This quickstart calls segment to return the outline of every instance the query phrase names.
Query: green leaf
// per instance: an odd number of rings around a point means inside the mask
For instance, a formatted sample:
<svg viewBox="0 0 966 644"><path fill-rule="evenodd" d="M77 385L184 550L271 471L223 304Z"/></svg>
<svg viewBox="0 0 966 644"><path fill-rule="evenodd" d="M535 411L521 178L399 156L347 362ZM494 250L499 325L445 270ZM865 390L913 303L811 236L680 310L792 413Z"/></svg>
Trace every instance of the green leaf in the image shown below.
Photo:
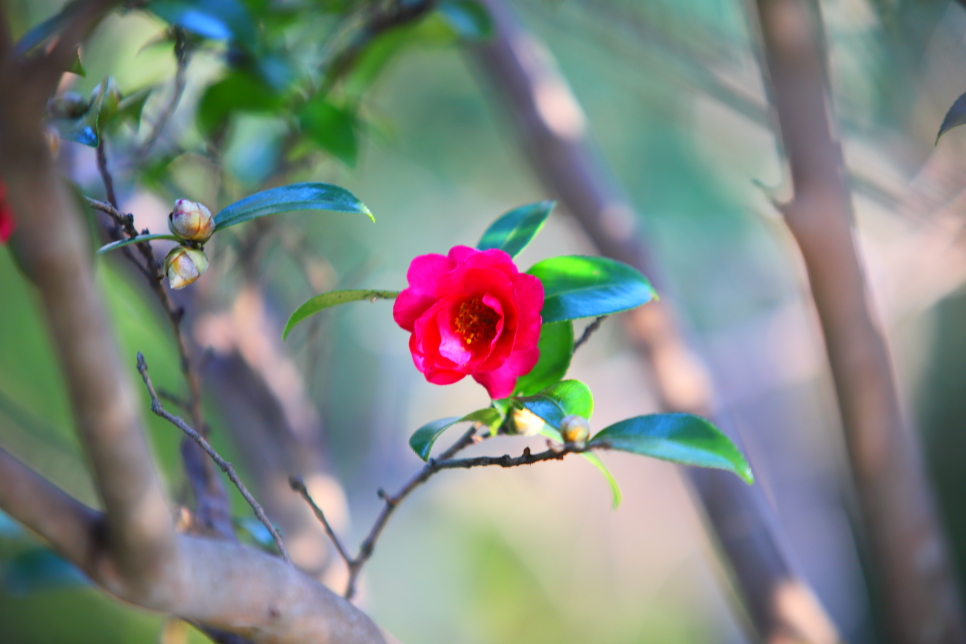
<svg viewBox="0 0 966 644"><path fill-rule="evenodd" d="M936 138L937 144L940 137L946 132L953 128L966 123L966 92L957 98L944 117Z"/></svg>
<svg viewBox="0 0 966 644"><path fill-rule="evenodd" d="M92 93L89 105L83 113L75 117L55 117L51 121L61 139L72 141L90 147L96 148L100 141L100 133L99 124L101 111L104 103L107 85L106 81L99 84ZM71 106L72 109L79 106Z"/></svg>
<svg viewBox="0 0 966 644"><path fill-rule="evenodd" d="M81 3L75 0L65 5L61 11L27 31L16 44L14 52L17 57L24 56L59 32L71 20L71 14Z"/></svg>
<svg viewBox="0 0 966 644"><path fill-rule="evenodd" d="M114 120L116 121L129 120L134 124L135 128L139 128L144 106L153 89L152 87L145 87L126 96L120 101Z"/></svg>
<svg viewBox="0 0 966 644"><path fill-rule="evenodd" d="M548 425L555 429L558 429L564 417L568 415L561 405L555 400L547 396L541 394L517 399L518 403L541 419Z"/></svg>
<svg viewBox="0 0 966 644"><path fill-rule="evenodd" d="M573 353L574 337L573 324L569 321L542 324L538 346L540 353L540 359L531 371L518 379L515 388L515 395L522 396L532 395L544 388L558 381L566 375Z"/></svg>
<svg viewBox="0 0 966 644"><path fill-rule="evenodd" d="M616 479L599 457L599 456L592 452L582 452L580 455L588 461L602 473L611 489L612 497L612 508L617 510L622 500L622 494L618 483Z"/></svg>
<svg viewBox="0 0 966 644"><path fill-rule="evenodd" d="M396 291L374 290L339 290L324 293L307 300L292 314L287 322L281 339L285 340L292 329L302 321L312 315L330 307L350 302L362 300L395 299L400 293Z"/></svg>
<svg viewBox="0 0 966 644"><path fill-rule="evenodd" d="M322 183L296 183L259 192L243 199L225 208L215 216L216 231L256 218L284 212L307 210L316 210L365 214L374 222L374 217L365 205L349 191L333 185Z"/></svg>
<svg viewBox="0 0 966 644"><path fill-rule="evenodd" d="M755 479L747 461L731 440L707 420L690 414L680 413L642 415L622 421L606 428L594 436L589 445L606 445L611 448L692 466L721 469L733 472L751 485Z"/></svg>
<svg viewBox="0 0 966 644"><path fill-rule="evenodd" d="M147 235L140 235L136 237L116 241L101 247L97 252L97 255L102 255L108 252L133 244L146 241L159 240L181 241L180 238L170 234L149 234Z"/></svg>
<svg viewBox="0 0 966 644"><path fill-rule="evenodd" d="M355 114L348 110L340 108L323 99L315 99L307 104L299 114L300 127L314 143L334 156L350 167L354 167L358 156L358 145L356 135L357 120Z"/></svg>
<svg viewBox="0 0 966 644"><path fill-rule="evenodd" d="M555 205L554 201L543 201L519 207L508 212L495 221L484 233L477 245L477 249L481 250L496 249L503 250L513 257L519 254L540 231Z"/></svg>
<svg viewBox="0 0 966 644"><path fill-rule="evenodd" d="M607 258L582 256L562 256L540 261L526 272L539 278L544 285L545 301L541 314L544 323L607 315L631 309L641 305L656 297L654 290L646 278L637 270L625 264Z"/></svg>
<svg viewBox="0 0 966 644"><path fill-rule="evenodd" d="M236 0L154 0L147 5L150 10L164 20L202 37L214 40L232 40L243 47L250 48L255 44L256 32L254 23L245 6Z"/></svg>
<svg viewBox="0 0 966 644"><path fill-rule="evenodd" d="M498 410L492 407L487 407L461 417L451 417L435 420L417 429L411 437L409 443L418 456L424 461L428 460L432 448L437 439L450 427L461 422L478 422L492 429L502 423L503 416Z"/></svg>
<svg viewBox="0 0 966 644"><path fill-rule="evenodd" d="M80 58L80 50L76 50L73 59L67 71L86 78L87 74L86 70L84 67Z"/></svg>
<svg viewBox="0 0 966 644"><path fill-rule="evenodd" d="M7 559L0 568L0 587L5 592L12 595L22 595L39 591L47 591L91 584L86 576L75 566L50 550L41 547L24 551Z"/></svg>
<svg viewBox="0 0 966 644"><path fill-rule="evenodd" d="M538 393L555 401L564 411L566 415L577 415L589 420L592 415L594 406L592 393L587 385L578 380L564 380L548 387Z"/></svg>
<svg viewBox="0 0 966 644"><path fill-rule="evenodd" d="M443 0L438 7L438 11L461 38L468 41L476 41L483 40L491 36L493 31L493 20L486 8L480 3L474 0Z"/></svg>
<svg viewBox="0 0 966 644"><path fill-rule="evenodd" d="M210 135L220 128L233 112L250 112L255 113L270 112L278 109L281 103L273 88L261 79L246 73L235 71L207 88L199 103L197 117L198 128L206 136Z"/></svg>

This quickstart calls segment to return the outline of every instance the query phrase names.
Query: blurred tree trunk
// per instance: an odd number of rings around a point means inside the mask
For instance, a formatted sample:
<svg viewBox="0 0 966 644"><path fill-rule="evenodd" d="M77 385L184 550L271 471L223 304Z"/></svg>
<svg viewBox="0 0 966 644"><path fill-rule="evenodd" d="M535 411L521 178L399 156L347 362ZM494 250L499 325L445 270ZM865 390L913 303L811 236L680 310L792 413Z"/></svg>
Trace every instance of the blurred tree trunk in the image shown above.
<svg viewBox="0 0 966 644"><path fill-rule="evenodd" d="M485 0L498 28L492 40L472 53L516 126L518 138L534 170L549 191L559 197L568 211L574 215L601 253L639 268L653 280L659 276L638 234L635 212L590 143L582 110L542 44L524 30L501 0ZM801 642L828 644L839 641L837 631L808 586L790 566L760 485L749 487L735 477L716 470L687 470L720 545L726 555L759 637L770 643ZM663 290L661 299L630 313L631 333L654 378L664 410L712 415L711 393L706 368L687 345ZM715 421L724 428L727 414L718 414Z"/></svg>
<svg viewBox="0 0 966 644"><path fill-rule="evenodd" d="M757 0L756 7L761 34L766 78L789 165L795 194L791 202L780 207L803 256L822 329L841 412L864 526L882 606L886 633L897 642L966 642L959 594L943 531L938 522L917 441L902 415L886 340L869 299L852 232L853 211L843 156L835 131L830 102L821 20L817 6L812 0Z"/></svg>

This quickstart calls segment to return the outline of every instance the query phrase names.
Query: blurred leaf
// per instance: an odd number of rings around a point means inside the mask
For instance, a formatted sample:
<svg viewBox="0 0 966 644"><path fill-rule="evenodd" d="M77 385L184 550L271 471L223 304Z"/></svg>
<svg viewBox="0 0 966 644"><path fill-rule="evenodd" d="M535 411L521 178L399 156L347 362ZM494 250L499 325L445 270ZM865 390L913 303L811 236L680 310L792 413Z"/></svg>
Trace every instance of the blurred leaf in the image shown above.
<svg viewBox="0 0 966 644"><path fill-rule="evenodd" d="M480 3L474 0L443 0L436 9L463 40L472 41L484 40L493 34L493 21L487 9Z"/></svg>
<svg viewBox="0 0 966 644"><path fill-rule="evenodd" d="M337 305L360 300L393 299L400 295L397 291L374 290L339 290L324 293L307 300L290 317L283 331L282 337L284 341L292 329L303 320L327 308Z"/></svg>
<svg viewBox="0 0 966 644"><path fill-rule="evenodd" d="M574 340L573 324L569 321L542 324L538 346L540 353L539 361L530 372L520 377L517 381L514 393L519 396L526 396L534 394L564 377L569 367L573 352Z"/></svg>
<svg viewBox="0 0 966 644"><path fill-rule="evenodd" d="M11 539L18 539L22 537L26 534L22 527L6 514L0 511L0 538Z"/></svg>
<svg viewBox="0 0 966 644"><path fill-rule="evenodd" d="M208 87L199 103L197 119L199 130L206 135L210 135L225 123L229 116L235 112L269 112L277 109L280 105L280 99L273 89L262 80L244 72L235 71L230 73L224 78Z"/></svg>
<svg viewBox="0 0 966 644"><path fill-rule="evenodd" d="M721 469L733 472L751 485L755 479L747 461L731 440L707 420L690 414L680 413L669 413L640 416L619 422L606 428L594 436L589 445L606 444L611 448L692 466Z"/></svg>
<svg viewBox="0 0 966 644"><path fill-rule="evenodd" d="M946 114L941 125L936 138L937 144L940 137L946 132L953 128L966 123L966 92L957 98Z"/></svg>
<svg viewBox="0 0 966 644"><path fill-rule="evenodd" d="M365 214L374 222L374 218L366 206L349 191L334 185L313 182L292 184L258 192L228 206L215 216L216 231L256 218L279 213L306 210L316 210Z"/></svg>
<svg viewBox="0 0 966 644"><path fill-rule="evenodd" d="M428 460L432 448L437 439L450 427L461 422L478 422L492 429L499 425L504 417L496 408L488 407L473 412L462 417L449 417L430 422L415 431L409 441L410 446L423 461Z"/></svg>
<svg viewBox="0 0 966 644"><path fill-rule="evenodd" d="M544 323L606 315L635 308L653 299L656 295L648 280L637 270L625 264L607 258L582 256L562 256L540 261L526 272L539 278L544 285L545 301L541 313Z"/></svg>
<svg viewBox="0 0 966 644"><path fill-rule="evenodd" d="M64 6L61 11L27 31L16 44L14 52L17 57L21 57L27 54L61 30L70 18L69 13L79 4L79 0L74 0Z"/></svg>
<svg viewBox="0 0 966 644"><path fill-rule="evenodd" d="M612 508L616 509L620 506L622 499L622 494L618 483L616 479L603 462L598 455L592 452L583 452L580 454L603 474L611 490L612 496Z"/></svg>
<svg viewBox="0 0 966 644"><path fill-rule="evenodd" d="M543 201L519 207L508 212L496 220L484 233L477 245L477 249L482 251L495 248L504 251L513 257L520 253L540 231L555 205L554 201Z"/></svg>
<svg viewBox="0 0 966 644"><path fill-rule="evenodd" d="M126 120L133 122L136 129L139 128L144 106L154 87L147 87L136 91L124 97L120 102L114 118L114 122L120 122Z"/></svg>
<svg viewBox="0 0 966 644"><path fill-rule="evenodd" d="M271 534L265 525L259 519L252 517L233 517L232 522L237 531L243 536L247 537L249 541L266 551L273 553L273 554L278 552L277 546Z"/></svg>
<svg viewBox="0 0 966 644"><path fill-rule="evenodd" d="M320 96L304 106L299 115L300 126L314 143L334 156L350 167L355 167L358 153L358 144L355 130L357 122L356 116L351 111L337 107Z"/></svg>
<svg viewBox="0 0 966 644"><path fill-rule="evenodd" d="M79 48L75 53L72 63L67 71L78 75L86 78L87 74L86 70L84 67L80 58L80 53Z"/></svg>
<svg viewBox="0 0 966 644"><path fill-rule="evenodd" d="M256 40L256 29L251 16L245 6L235 0L154 0L148 4L148 9L169 23L175 25L200 36L214 40L232 40L243 47L252 47Z"/></svg>
<svg viewBox="0 0 966 644"><path fill-rule="evenodd" d="M95 148L99 145L100 139L99 120L105 98L107 85L105 81L98 85L92 93L91 100L87 109L84 113L76 117L52 118L51 123L57 131L60 138L82 144L86 146Z"/></svg>
<svg viewBox="0 0 966 644"><path fill-rule="evenodd" d="M34 548L14 556L3 563L0 585L7 593L21 595L38 591L77 586L90 584L88 579L78 568L46 548Z"/></svg>
<svg viewBox="0 0 966 644"><path fill-rule="evenodd" d="M159 240L181 241L180 238L170 234L149 234L147 235L140 235L136 237L116 241L103 246L97 250L97 255L102 255L108 252L133 244L146 241Z"/></svg>

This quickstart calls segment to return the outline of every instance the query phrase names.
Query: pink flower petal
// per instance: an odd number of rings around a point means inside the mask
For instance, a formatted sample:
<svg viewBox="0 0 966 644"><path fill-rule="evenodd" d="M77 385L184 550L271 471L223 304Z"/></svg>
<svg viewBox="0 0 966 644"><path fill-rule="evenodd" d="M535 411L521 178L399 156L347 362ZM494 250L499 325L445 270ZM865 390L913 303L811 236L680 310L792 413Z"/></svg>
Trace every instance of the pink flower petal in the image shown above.
<svg viewBox="0 0 966 644"><path fill-rule="evenodd" d="M500 368L492 371L471 374L473 378L487 389L488 394L494 399L504 398L512 394L517 380L520 376L529 372L536 364L539 359L539 350L536 346L525 350L513 353Z"/></svg>

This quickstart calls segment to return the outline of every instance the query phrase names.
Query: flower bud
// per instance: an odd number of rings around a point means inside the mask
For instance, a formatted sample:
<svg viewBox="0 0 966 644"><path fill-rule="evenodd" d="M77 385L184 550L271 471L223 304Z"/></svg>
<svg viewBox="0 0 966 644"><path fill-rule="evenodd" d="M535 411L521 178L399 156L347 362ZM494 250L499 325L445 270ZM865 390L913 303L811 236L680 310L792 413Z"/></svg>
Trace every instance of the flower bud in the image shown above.
<svg viewBox="0 0 966 644"><path fill-rule="evenodd" d="M91 105L91 100L76 92L72 91L66 91L59 95L52 98L48 103L48 110L51 117L57 119L75 119L81 117L87 112Z"/></svg>
<svg viewBox="0 0 966 644"><path fill-rule="evenodd" d="M590 427L588 421L582 417L577 415L569 415L562 420L560 426L560 432L566 443L576 443L581 444L586 442L590 434Z"/></svg>
<svg viewBox="0 0 966 644"><path fill-rule="evenodd" d="M165 273L169 281L171 288L177 290L183 288L197 280L206 270L208 266L208 261L204 253L200 250L179 246L170 251L165 259Z"/></svg>
<svg viewBox="0 0 966 644"><path fill-rule="evenodd" d="M184 199L180 199L175 202L174 210L169 214L169 229L175 235L185 240L203 243L209 239L214 231L215 223L209 209L202 204Z"/></svg>
<svg viewBox="0 0 966 644"><path fill-rule="evenodd" d="M544 424L544 420L527 409L523 408L519 409L514 409L511 413L511 427L518 433L527 436L532 436L538 434L543 428Z"/></svg>

